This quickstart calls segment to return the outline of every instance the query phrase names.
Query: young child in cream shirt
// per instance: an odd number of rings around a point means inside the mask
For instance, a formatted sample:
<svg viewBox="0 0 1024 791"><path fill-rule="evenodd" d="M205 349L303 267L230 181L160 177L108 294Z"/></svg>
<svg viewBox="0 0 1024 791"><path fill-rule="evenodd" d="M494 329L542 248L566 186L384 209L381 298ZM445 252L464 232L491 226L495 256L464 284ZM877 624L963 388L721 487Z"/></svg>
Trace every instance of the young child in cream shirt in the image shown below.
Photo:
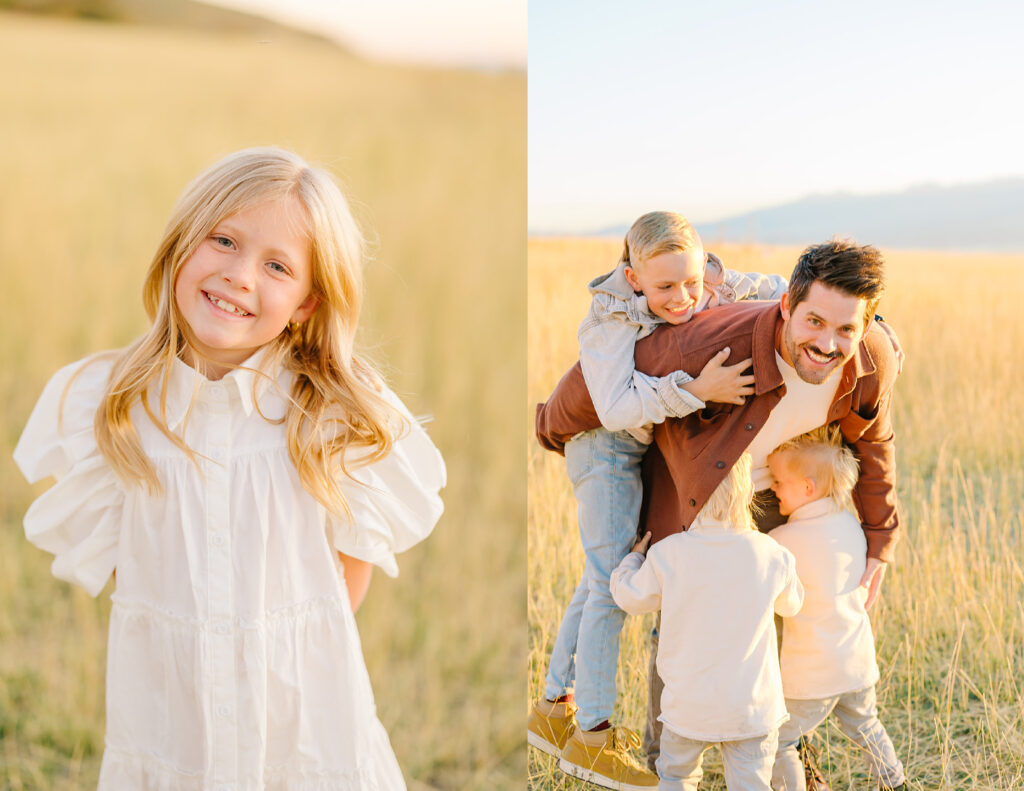
<svg viewBox="0 0 1024 791"><path fill-rule="evenodd" d="M905 781L903 767L877 714L875 687L879 677L870 622L865 608L866 590L859 584L865 568L867 547L851 494L858 477L857 460L836 433L823 428L794 438L777 447L767 458L781 512L790 520L769 534L792 554L805 592L804 605L798 613L785 615L780 660L785 703L791 718L781 727L772 784L776 791L805 791L804 770L797 749L798 742L834 712L843 731L867 752L873 781L881 789L903 789Z"/></svg>
<svg viewBox="0 0 1024 791"><path fill-rule="evenodd" d="M703 753L714 743L720 744L728 788L768 790L779 728L788 718L783 698L774 615L792 616L799 610L804 595L792 555L754 527L749 507L753 491L750 473L751 457L745 453L711 496L689 530L667 537L647 550L650 534L640 541L612 574L610 585L615 602L630 615L661 610L661 631L657 659L657 671L665 683L661 704L662 738L658 762L659 788L695 790L702 775Z"/></svg>

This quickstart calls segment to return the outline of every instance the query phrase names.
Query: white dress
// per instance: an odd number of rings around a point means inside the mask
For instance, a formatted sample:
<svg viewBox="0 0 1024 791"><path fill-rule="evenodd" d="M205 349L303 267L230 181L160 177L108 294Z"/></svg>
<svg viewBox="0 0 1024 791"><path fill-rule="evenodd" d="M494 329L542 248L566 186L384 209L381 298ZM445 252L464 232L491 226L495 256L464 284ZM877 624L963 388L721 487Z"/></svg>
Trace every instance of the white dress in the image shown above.
<svg viewBox="0 0 1024 791"><path fill-rule="evenodd" d="M291 375L281 374L276 381L239 369L212 383L177 361L167 390L168 422L200 456L199 469L155 427L138 404L131 414L143 447L156 467L166 495L150 497L142 487L122 484L98 452L92 427L112 363L100 356L61 369L47 385L16 448L15 459L31 483L52 475L58 482L32 504L24 520L29 540L55 555L52 573L97 595L116 567L107 667L107 732L99 788L111 791L390 791L406 787L375 706L337 551L375 563L393 577L397 572L394 555L427 536L441 513L445 469L439 453L416 421L384 460L354 472L360 483L343 484L354 521L330 515L301 485L286 448L284 426L264 419L284 416ZM409 415L390 390L387 397ZM258 367L260 353L246 363ZM75 376L60 408L66 384ZM159 395L149 398L158 412Z"/></svg>

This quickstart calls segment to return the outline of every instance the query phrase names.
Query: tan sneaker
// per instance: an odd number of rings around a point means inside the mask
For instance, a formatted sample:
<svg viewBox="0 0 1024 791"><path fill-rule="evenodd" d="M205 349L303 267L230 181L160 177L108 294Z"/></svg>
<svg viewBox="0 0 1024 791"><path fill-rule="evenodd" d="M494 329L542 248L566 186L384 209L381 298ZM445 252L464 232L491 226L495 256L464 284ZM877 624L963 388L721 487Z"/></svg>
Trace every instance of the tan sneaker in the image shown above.
<svg viewBox="0 0 1024 791"><path fill-rule="evenodd" d="M528 743L550 755L559 756L576 725L574 715L577 707L571 702L557 703L542 699L534 704L528 722Z"/></svg>
<svg viewBox="0 0 1024 791"><path fill-rule="evenodd" d="M630 748L638 749L640 745L639 737L630 730L618 726L601 731L573 731L562 752L559 767L571 776L617 791L640 791L657 787L658 777L639 764L630 753Z"/></svg>

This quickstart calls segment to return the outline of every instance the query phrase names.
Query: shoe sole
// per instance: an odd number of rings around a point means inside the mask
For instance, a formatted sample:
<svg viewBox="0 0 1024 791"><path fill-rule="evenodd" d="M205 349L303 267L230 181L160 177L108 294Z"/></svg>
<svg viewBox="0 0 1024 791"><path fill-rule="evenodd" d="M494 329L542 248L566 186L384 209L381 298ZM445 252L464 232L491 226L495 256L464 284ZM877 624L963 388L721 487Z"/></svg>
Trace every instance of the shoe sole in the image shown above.
<svg viewBox="0 0 1024 791"><path fill-rule="evenodd" d="M555 757L559 757L562 749L555 744L549 741L539 734L531 730L528 730L527 737L528 744L545 753Z"/></svg>
<svg viewBox="0 0 1024 791"><path fill-rule="evenodd" d="M642 786L614 780L561 758L558 765L561 770L574 777L614 791L651 791L658 786Z"/></svg>

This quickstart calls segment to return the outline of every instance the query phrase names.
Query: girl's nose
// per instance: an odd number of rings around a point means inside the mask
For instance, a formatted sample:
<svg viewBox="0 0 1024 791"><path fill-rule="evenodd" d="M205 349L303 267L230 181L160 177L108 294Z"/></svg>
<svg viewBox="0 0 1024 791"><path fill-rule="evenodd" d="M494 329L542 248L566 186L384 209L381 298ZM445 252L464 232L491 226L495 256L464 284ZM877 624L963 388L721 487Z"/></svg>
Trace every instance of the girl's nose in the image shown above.
<svg viewBox="0 0 1024 791"><path fill-rule="evenodd" d="M253 263L243 256L237 256L222 272L222 277L224 281L239 289L247 291L253 287L254 278L253 271Z"/></svg>

